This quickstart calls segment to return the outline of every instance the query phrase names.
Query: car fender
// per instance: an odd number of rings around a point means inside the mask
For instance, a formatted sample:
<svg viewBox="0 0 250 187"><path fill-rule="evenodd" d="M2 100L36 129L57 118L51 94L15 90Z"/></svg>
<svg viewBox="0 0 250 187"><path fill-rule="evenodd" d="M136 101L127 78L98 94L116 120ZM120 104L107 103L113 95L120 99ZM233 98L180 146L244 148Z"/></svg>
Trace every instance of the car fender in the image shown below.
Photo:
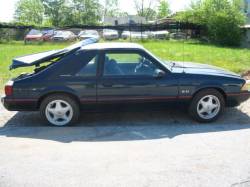
<svg viewBox="0 0 250 187"><path fill-rule="evenodd" d="M75 91L72 89L68 87L64 86L54 86L52 87L48 87L42 91L39 95L39 102L41 102L41 100L49 95L54 94L67 94L73 97L78 101L80 101L80 98L76 91Z"/></svg>
<svg viewBox="0 0 250 187"><path fill-rule="evenodd" d="M219 92L223 94L224 97L226 94L226 92L224 86L220 84L216 83L213 84L203 84L196 87L195 88L193 91L194 92L190 94L192 94L192 97L198 93L199 92L206 89L215 89L219 91Z"/></svg>

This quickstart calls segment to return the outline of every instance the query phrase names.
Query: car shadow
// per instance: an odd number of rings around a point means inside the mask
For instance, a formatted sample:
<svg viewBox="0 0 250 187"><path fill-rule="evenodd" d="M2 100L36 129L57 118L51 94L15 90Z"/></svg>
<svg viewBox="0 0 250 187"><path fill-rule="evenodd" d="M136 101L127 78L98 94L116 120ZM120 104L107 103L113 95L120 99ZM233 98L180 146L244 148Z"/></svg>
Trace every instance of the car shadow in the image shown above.
<svg viewBox="0 0 250 187"><path fill-rule="evenodd" d="M45 124L45 122L41 120L39 113L35 112L17 112L12 118L8 120L0 130L0 136L49 140L67 143L78 141L91 141L95 142L102 141L124 141L145 140L149 140L167 138L171 139L181 135L189 134L206 133L226 131L231 131L245 129L250 129L250 116L249 116L236 108L231 108L226 110L225 114L216 122L208 124L200 124L191 120L184 109L180 110L165 109L151 112L147 111L139 112L116 112L94 113L82 113L81 119L77 125L68 127L53 127Z"/></svg>

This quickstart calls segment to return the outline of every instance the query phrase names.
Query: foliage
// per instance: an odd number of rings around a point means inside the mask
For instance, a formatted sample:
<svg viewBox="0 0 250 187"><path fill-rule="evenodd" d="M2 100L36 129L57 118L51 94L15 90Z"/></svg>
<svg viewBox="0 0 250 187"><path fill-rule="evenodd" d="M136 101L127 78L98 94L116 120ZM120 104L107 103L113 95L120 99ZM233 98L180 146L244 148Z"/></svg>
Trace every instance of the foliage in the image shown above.
<svg viewBox="0 0 250 187"><path fill-rule="evenodd" d="M106 0L104 1L103 10L103 16L105 17L109 16L107 17L111 17L118 16L119 12L118 7L118 0Z"/></svg>
<svg viewBox="0 0 250 187"><path fill-rule="evenodd" d="M41 25L43 21L44 12L44 8L42 3L41 0L19 0L17 3L15 13L15 19L18 23L19 22L27 24Z"/></svg>
<svg viewBox="0 0 250 187"><path fill-rule="evenodd" d="M66 8L64 8L65 0L42 0L43 4L45 8L45 14L48 18L54 27L55 25L56 27L61 25L61 22L64 16L64 11L62 11Z"/></svg>
<svg viewBox="0 0 250 187"><path fill-rule="evenodd" d="M134 0L135 7L137 12L137 15L140 16L145 17L146 21L153 20L157 17L157 12L155 11L155 7L153 1L151 0L146 1L148 2L147 4L145 0Z"/></svg>
<svg viewBox="0 0 250 187"><path fill-rule="evenodd" d="M6 32L6 29L2 28L0 30L0 43L3 43L11 41L10 40L9 32Z"/></svg>
<svg viewBox="0 0 250 187"><path fill-rule="evenodd" d="M160 2L158 8L157 17L160 18L164 18L170 15L171 12L170 7L168 1L164 0L160 0Z"/></svg>
<svg viewBox="0 0 250 187"><path fill-rule="evenodd" d="M94 25L98 23L100 20L101 18L100 11L101 13L99 1L97 0L73 0L71 6L72 7L69 12L66 13L65 16L66 17L64 25L80 24L81 25ZM72 20L68 20L67 22L67 18L70 18L71 16Z"/></svg>
<svg viewBox="0 0 250 187"><path fill-rule="evenodd" d="M181 21L194 23L206 26L208 36L211 41L215 43L223 45L236 46L240 44L241 38L241 32L240 25L244 25L245 18L240 9L240 5L238 0L230 1L232 0L198 0L200 1L192 2L191 9L184 12L176 16L176 19Z"/></svg>
<svg viewBox="0 0 250 187"><path fill-rule="evenodd" d="M77 25L75 24L82 25L91 25L96 24L100 21L101 17L100 14L101 10L100 9L100 5L98 0L74 0L70 1L62 0L42 0L45 8L45 14L48 18L47 23L51 22L53 26L60 26Z"/></svg>
<svg viewBox="0 0 250 187"><path fill-rule="evenodd" d="M106 16L113 17L120 17L129 15L127 12L122 12L118 7L118 0L54 0L19 0L17 4L16 15L16 22L21 23L39 26L39 25L61 27L61 26L78 25L94 25L100 23L101 19ZM169 5L167 0L134 0L135 7L137 11L137 15L144 17L148 20L153 20L157 18L162 18L168 16L170 13ZM157 10L157 3L160 3ZM103 1L103 5L99 4Z"/></svg>

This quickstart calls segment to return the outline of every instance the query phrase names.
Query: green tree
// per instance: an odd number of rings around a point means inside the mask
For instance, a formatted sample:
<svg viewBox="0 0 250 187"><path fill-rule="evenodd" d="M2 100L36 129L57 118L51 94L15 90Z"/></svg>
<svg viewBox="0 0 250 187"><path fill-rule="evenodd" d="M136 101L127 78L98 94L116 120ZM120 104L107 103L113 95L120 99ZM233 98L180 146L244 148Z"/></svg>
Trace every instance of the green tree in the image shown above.
<svg viewBox="0 0 250 187"><path fill-rule="evenodd" d="M45 13L49 20L51 20L52 25L57 26L64 26L77 25L75 24L82 25L91 25L98 24L101 18L101 7L98 0L70 0L72 1L66 0L42 0L45 8Z"/></svg>
<svg viewBox="0 0 250 187"><path fill-rule="evenodd" d="M104 1L103 10L103 15L104 17L108 16L115 17L113 16L118 16L119 12L118 5L118 0L106 0Z"/></svg>
<svg viewBox="0 0 250 187"><path fill-rule="evenodd" d="M15 21L20 22L25 24L29 24L40 25L43 23L44 12L44 8L42 2L39 0L19 0L16 5L15 16L14 14L15 20Z"/></svg>
<svg viewBox="0 0 250 187"><path fill-rule="evenodd" d="M72 12L74 20L73 21L74 24L81 24L92 25L97 24L100 22L101 18L101 7L98 0L73 0L72 4L73 10L73 12Z"/></svg>
<svg viewBox="0 0 250 187"><path fill-rule="evenodd" d="M65 0L42 0L42 2L44 6L45 10L45 14L48 18L54 27L55 26L60 26L63 19L65 15L64 13L65 7Z"/></svg>
<svg viewBox="0 0 250 187"><path fill-rule="evenodd" d="M155 5L152 0L144 1L146 0L134 0L134 3L137 13L138 16L145 17L145 18L147 21L152 20L156 18L157 14L155 10Z"/></svg>
<svg viewBox="0 0 250 187"><path fill-rule="evenodd" d="M240 26L244 24L245 20L245 17L241 11L236 1L226 0L201 0L192 4L191 9L183 13L178 15L176 18L181 21L194 23L203 25L206 27L207 31L208 38L213 42L218 44L225 45L235 46L240 44L241 40L241 31Z"/></svg>
<svg viewBox="0 0 250 187"><path fill-rule="evenodd" d="M160 0L160 2L158 8L157 17L160 18L164 18L170 15L170 13L171 13L169 4L167 0Z"/></svg>

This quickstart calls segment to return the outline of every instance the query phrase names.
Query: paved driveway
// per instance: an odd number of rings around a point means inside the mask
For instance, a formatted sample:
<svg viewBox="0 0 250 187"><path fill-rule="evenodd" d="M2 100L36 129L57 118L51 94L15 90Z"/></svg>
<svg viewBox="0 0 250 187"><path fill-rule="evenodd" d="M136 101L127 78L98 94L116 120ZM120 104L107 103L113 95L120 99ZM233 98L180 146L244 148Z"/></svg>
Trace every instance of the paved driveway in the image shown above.
<svg viewBox="0 0 250 187"><path fill-rule="evenodd" d="M250 99L238 108L228 109L223 117L215 123L202 125L191 121L184 111L172 110L149 112L140 112L89 114L83 117L78 126L59 128L47 126L42 123L38 113L23 113L9 112L0 107L0 187L15 186L21 187L26 186L44 187L49 186L53 187L62 186L109 186L145 187L150 186L188 186L192 187L199 186L250 186Z"/></svg>

